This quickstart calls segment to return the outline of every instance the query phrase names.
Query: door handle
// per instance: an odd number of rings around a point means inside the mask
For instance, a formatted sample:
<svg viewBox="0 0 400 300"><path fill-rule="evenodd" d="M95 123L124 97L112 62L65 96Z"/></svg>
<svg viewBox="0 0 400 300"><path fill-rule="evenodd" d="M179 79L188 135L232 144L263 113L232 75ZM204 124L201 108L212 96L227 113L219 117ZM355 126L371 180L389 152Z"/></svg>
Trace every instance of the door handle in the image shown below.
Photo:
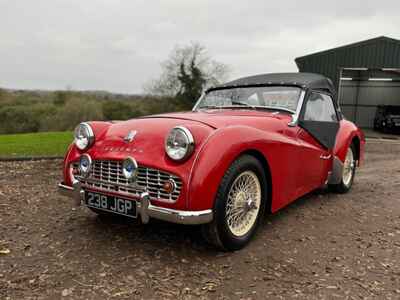
<svg viewBox="0 0 400 300"><path fill-rule="evenodd" d="M331 154L325 155L322 154L320 157L320 159L324 160L328 160L332 157Z"/></svg>

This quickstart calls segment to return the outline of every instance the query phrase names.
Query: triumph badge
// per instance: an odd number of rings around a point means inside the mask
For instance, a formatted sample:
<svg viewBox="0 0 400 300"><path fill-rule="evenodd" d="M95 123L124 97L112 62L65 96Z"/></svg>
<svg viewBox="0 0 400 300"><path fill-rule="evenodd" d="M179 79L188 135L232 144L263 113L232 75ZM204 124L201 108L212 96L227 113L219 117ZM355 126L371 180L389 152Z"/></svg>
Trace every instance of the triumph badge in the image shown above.
<svg viewBox="0 0 400 300"><path fill-rule="evenodd" d="M137 132L135 129L134 131L130 131L127 135L127 136L124 137L124 141L128 143L132 142L134 139L137 133Z"/></svg>

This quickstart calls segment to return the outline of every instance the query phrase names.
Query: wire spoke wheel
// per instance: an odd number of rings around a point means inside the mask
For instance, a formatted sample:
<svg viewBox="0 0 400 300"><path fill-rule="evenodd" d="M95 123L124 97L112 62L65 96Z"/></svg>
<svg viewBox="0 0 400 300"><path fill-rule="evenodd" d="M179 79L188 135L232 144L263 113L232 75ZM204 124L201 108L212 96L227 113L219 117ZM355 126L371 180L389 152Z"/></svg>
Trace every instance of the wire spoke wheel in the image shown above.
<svg viewBox="0 0 400 300"><path fill-rule="evenodd" d="M343 183L344 185L349 186L351 183L354 172L355 164L354 156L353 152L351 148L349 148L347 152L344 164L343 173L343 178L342 176Z"/></svg>
<svg viewBox="0 0 400 300"><path fill-rule="evenodd" d="M230 188L228 195L226 206L226 216L227 224L232 234L238 237L246 235L253 227L257 220L261 205L261 199L262 195L260 182L258 176L252 171L245 171L237 176Z"/></svg>
<svg viewBox="0 0 400 300"><path fill-rule="evenodd" d="M264 168L258 159L248 154L244 154L236 159L229 167L226 171L218 188L214 205L214 216L212 222L202 226L202 231L206 240L225 251L233 251L241 249L250 242L261 222L261 218L264 214L266 207L266 195L268 192L268 185Z"/></svg>

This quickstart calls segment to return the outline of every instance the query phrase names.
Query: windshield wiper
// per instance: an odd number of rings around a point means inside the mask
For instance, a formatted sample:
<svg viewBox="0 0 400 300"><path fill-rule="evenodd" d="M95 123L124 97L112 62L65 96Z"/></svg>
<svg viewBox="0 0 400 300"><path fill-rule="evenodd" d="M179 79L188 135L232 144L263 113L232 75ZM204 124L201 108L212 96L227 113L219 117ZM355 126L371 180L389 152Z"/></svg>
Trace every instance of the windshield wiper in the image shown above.
<svg viewBox="0 0 400 300"><path fill-rule="evenodd" d="M216 106L218 105L205 105L198 108L199 109L227 109L242 108L261 109L274 111L278 111L285 112L293 114L295 113L295 111L283 107L267 106L255 105L251 105L247 103L235 101L232 101L232 105Z"/></svg>
<svg viewBox="0 0 400 300"><path fill-rule="evenodd" d="M249 104L244 102L236 101L232 100L231 103L234 105L223 105L219 106L215 105L205 105L198 108L201 109L210 109L208 108L215 109L234 108L236 108L239 106L243 106L248 107L255 108L255 107Z"/></svg>
<svg viewBox="0 0 400 300"><path fill-rule="evenodd" d="M240 105L248 107L254 108L256 107L247 103L233 100L231 100L231 103L235 105Z"/></svg>
<svg viewBox="0 0 400 300"><path fill-rule="evenodd" d="M272 106L255 105L251 105L247 103L238 101L231 100L232 104L237 105L239 105L249 107L253 109L261 109L272 110L276 110L290 113L294 114L296 112L294 111L284 107Z"/></svg>
<svg viewBox="0 0 400 300"><path fill-rule="evenodd" d="M197 108L200 109L218 109L222 108L221 106L213 105L204 105Z"/></svg>
<svg viewBox="0 0 400 300"><path fill-rule="evenodd" d="M259 108L269 110L276 110L284 112L289 112L287 113L295 114L296 112L290 109L282 107L270 106L255 106L255 108Z"/></svg>

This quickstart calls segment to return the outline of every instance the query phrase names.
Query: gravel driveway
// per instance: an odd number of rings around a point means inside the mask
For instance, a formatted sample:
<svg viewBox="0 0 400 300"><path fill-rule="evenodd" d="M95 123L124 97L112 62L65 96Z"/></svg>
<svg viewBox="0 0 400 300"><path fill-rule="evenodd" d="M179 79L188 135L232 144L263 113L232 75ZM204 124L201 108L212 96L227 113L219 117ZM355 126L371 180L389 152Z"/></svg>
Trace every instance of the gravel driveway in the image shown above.
<svg viewBox="0 0 400 300"><path fill-rule="evenodd" d="M153 221L146 226L115 218L100 218L84 208L72 209L71 201L56 194L56 184L60 179L61 161L11 162L0 162L0 299L249 299L400 299L400 144L393 142L372 142L367 145L366 162L357 172L355 185L350 193L343 195L331 194L325 191L316 192L301 199L274 215L268 216L252 243L243 250L233 253L218 252L204 242L198 227L187 227Z"/></svg>

